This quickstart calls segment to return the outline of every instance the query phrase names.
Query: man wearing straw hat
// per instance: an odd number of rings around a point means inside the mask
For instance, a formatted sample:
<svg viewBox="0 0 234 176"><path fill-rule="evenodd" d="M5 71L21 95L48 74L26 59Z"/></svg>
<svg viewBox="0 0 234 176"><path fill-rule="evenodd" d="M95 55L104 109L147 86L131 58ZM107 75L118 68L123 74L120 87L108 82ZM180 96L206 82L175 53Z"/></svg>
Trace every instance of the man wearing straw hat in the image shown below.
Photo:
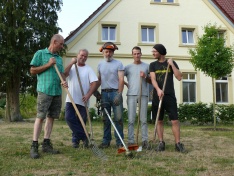
<svg viewBox="0 0 234 176"><path fill-rule="evenodd" d="M166 110L168 116L171 121L172 125L172 130L175 140L175 150L182 153L186 152L184 145L180 141L180 129L178 117L176 97L175 96L173 76L174 75L176 79L180 81L182 79L182 75L176 62L171 59L166 59L165 56L167 52L165 47L161 44L156 44L152 50L153 58L158 59L150 64L150 74L152 83L154 87L153 94L152 107L152 111L153 117L156 117L157 110L161 110L158 118L158 122L156 126L159 141L158 145L155 150L160 152L165 150L165 143L163 137L163 130L164 132L163 123L164 111ZM160 102L161 101L162 108L159 108ZM164 84L164 79L166 79L166 84ZM165 88L163 91L163 86ZM169 63L169 68L168 66Z"/></svg>
<svg viewBox="0 0 234 176"><path fill-rule="evenodd" d="M132 55L134 59L133 63L126 66L125 69L125 75L127 78L128 83L124 83L127 85L128 89L127 94L128 116L128 146L135 145L134 134L134 126L136 115L136 108L138 103L139 112L138 115L140 119L141 123L141 128L142 146L143 148L147 148L148 144L148 129L147 120L148 98L148 86L147 82L151 81L149 75L148 77L149 69L149 64L147 64L141 61L141 48L137 46L135 46L132 50ZM138 135L137 133L137 137L138 139ZM137 142L138 144L138 140L137 138Z"/></svg>
<svg viewBox="0 0 234 176"><path fill-rule="evenodd" d="M65 69L64 73L67 78L68 76L68 84L69 88L68 89L79 112L85 124L86 124L87 118L86 104L88 107L89 100L91 96L95 90L97 86L97 82L98 80L96 75L91 67L86 64L86 63L88 56L88 50L84 49L80 49L78 53L77 58L72 58L70 62ZM71 101L68 95L66 98L65 117L67 123L72 132L72 145L74 148L78 148L79 146L80 141L84 141L83 142L84 147L88 147L88 142L87 137L80 121L77 116L74 108Z"/></svg>

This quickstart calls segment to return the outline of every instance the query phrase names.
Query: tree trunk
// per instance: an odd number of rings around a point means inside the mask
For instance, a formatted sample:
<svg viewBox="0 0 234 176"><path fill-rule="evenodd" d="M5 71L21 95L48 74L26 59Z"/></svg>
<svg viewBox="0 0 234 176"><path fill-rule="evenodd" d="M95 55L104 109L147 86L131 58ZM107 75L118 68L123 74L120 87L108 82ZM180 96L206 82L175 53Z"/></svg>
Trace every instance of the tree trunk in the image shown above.
<svg viewBox="0 0 234 176"><path fill-rule="evenodd" d="M22 117L20 113L19 97L20 83L20 73L17 74L16 74L11 78L9 80L7 86L7 99L6 116L7 114L6 118L10 121L22 121Z"/></svg>
<svg viewBox="0 0 234 176"><path fill-rule="evenodd" d="M214 130L216 130L216 121L215 110L216 108L215 109L216 103L215 98L216 100L215 96L216 98L215 93L215 80L216 79L212 78L212 82L213 94L213 111L214 125Z"/></svg>
<svg viewBox="0 0 234 176"><path fill-rule="evenodd" d="M8 98L7 94L8 95L7 93L6 97L6 101L5 114L5 120L9 122L11 121L10 112L9 106L10 108L7 98L8 100L7 96Z"/></svg>

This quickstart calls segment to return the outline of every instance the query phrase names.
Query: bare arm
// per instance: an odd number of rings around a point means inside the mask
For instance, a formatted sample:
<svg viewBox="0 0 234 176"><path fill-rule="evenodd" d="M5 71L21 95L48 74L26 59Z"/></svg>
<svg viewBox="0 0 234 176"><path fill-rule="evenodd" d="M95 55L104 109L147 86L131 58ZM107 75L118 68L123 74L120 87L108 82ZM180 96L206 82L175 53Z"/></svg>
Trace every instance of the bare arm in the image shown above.
<svg viewBox="0 0 234 176"><path fill-rule="evenodd" d="M72 58L70 62L65 69L64 74L65 77L68 77L69 75L70 70L74 63L75 64L77 62L77 58Z"/></svg>
<svg viewBox="0 0 234 176"><path fill-rule="evenodd" d="M140 77L144 78L146 82L152 84L151 82L151 78L149 74L149 77L147 73L146 75L143 71L140 71Z"/></svg>
<svg viewBox="0 0 234 176"><path fill-rule="evenodd" d="M96 84L96 89L98 89L100 87L101 83L101 75L99 71L98 74L98 80Z"/></svg>
<svg viewBox="0 0 234 176"><path fill-rule="evenodd" d="M168 63L171 67L173 71L174 75L179 82L182 78L182 74L179 69L176 68L174 64L172 59L168 59Z"/></svg>
<svg viewBox="0 0 234 176"><path fill-rule="evenodd" d="M118 77L119 81L118 90L119 93L122 93L124 88L124 71L118 71Z"/></svg>
<svg viewBox="0 0 234 176"><path fill-rule="evenodd" d="M33 75L35 75L43 72L55 64L56 64L56 62L55 58L51 57L53 58L50 58L49 62L46 64L42 66L37 67L33 66L30 68L30 73Z"/></svg>
<svg viewBox="0 0 234 176"><path fill-rule="evenodd" d="M90 83L90 88L86 95L83 96L82 99L83 102L86 102L90 99L91 95L95 92L97 85L97 81Z"/></svg>

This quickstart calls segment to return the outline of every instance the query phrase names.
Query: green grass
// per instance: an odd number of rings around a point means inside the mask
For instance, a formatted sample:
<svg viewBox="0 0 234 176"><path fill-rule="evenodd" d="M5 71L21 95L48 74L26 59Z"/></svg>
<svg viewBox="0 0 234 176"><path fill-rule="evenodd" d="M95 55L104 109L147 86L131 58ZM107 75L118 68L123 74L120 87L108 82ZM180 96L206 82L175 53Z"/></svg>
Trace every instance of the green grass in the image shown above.
<svg viewBox="0 0 234 176"><path fill-rule="evenodd" d="M196 126L185 126L181 125L181 140L189 152L185 154L178 153L174 151L174 139L170 125L165 126L165 133L166 151L161 153L157 153L153 151L134 152L135 158L131 159L127 159L124 153L118 155L115 143L114 136L111 143L111 147L104 150L105 154L109 157L107 161L103 161L94 155L91 149L85 149L83 148L75 149L71 147L71 131L63 120L55 122L51 138L53 143L54 148L59 149L61 154L55 155L45 154L41 152L41 145L39 149L41 157L38 159L31 159L29 154L32 137L33 127L33 121L13 123L7 123L0 121L0 175L15 176L39 176L46 175L55 176L59 175L64 176L115 176L119 175L124 176L150 176L154 175L167 176L178 176L176 175L189 176L217 175L228 176L233 175L234 171L234 130L232 126L223 126L217 128L222 130L212 131L212 127ZM102 138L102 122L93 122L94 139L98 145ZM153 133L154 125L149 123L149 139L153 139ZM127 123L124 127L125 141L127 144ZM42 132L39 143L43 141L43 130ZM112 132L113 135L113 127Z"/></svg>

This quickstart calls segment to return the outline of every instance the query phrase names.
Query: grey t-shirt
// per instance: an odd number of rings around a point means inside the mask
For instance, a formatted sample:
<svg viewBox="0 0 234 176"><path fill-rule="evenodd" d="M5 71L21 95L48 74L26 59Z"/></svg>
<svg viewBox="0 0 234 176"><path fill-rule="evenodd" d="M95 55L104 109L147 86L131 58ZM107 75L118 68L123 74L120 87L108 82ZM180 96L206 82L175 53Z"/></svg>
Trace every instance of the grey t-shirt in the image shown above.
<svg viewBox="0 0 234 176"><path fill-rule="evenodd" d="M113 59L112 61L108 62L105 60L100 61L98 65L98 71L101 77L101 89L118 89L119 81L118 75L118 71L124 71L124 67L122 63L120 61Z"/></svg>
<svg viewBox="0 0 234 176"><path fill-rule="evenodd" d="M143 62L140 63L142 64L130 64L125 67L125 71L124 74L127 78L128 83L129 87L128 86L127 96L130 95L139 95L140 93L140 71L143 71L147 76L149 72L149 64L147 64ZM147 83L145 78L142 78L142 95L144 96L148 96L148 83Z"/></svg>

